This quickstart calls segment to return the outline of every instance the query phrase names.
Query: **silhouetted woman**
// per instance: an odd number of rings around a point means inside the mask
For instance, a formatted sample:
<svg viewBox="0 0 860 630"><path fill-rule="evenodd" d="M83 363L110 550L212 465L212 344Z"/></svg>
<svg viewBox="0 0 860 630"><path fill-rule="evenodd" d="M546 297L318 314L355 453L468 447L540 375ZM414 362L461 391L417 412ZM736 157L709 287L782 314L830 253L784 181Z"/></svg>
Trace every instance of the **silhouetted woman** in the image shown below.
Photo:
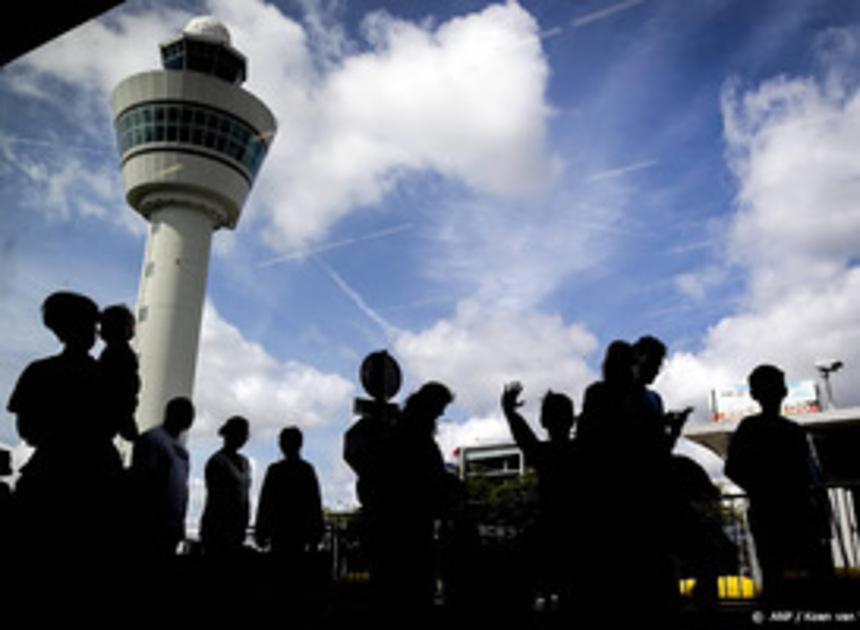
<svg viewBox="0 0 860 630"><path fill-rule="evenodd" d="M250 518L249 492L251 483L251 472L249 460L238 452L249 439L249 422L241 416L233 416L218 430L223 439L223 447L208 459L205 471L207 497L201 521L201 538L205 553L215 555L234 555L242 550Z"/></svg>

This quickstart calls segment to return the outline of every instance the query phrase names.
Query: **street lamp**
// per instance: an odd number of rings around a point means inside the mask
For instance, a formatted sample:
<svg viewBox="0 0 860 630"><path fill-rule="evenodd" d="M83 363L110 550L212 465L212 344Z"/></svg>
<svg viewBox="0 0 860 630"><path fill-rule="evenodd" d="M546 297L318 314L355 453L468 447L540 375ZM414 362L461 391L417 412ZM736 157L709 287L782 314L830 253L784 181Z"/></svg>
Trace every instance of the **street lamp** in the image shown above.
<svg viewBox="0 0 860 630"><path fill-rule="evenodd" d="M827 409L834 409L835 407L833 400L832 388L830 382L830 375L840 369L844 365L842 361L838 360L818 360L815 365L821 376L824 382L827 396Z"/></svg>

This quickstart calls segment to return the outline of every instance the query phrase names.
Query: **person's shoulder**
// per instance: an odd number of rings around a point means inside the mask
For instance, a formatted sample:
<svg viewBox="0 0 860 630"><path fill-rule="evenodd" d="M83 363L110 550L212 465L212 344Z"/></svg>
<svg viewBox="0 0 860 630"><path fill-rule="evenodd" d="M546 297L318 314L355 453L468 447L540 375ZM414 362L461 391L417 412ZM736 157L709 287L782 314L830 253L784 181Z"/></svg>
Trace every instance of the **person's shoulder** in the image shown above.
<svg viewBox="0 0 860 630"><path fill-rule="evenodd" d="M746 416L739 421L734 433L735 434L759 430L763 428L766 421L766 417L759 413Z"/></svg>
<svg viewBox="0 0 860 630"><path fill-rule="evenodd" d="M303 471L315 474L315 468L312 463L302 458L297 461L297 466L301 468Z"/></svg>
<svg viewBox="0 0 860 630"><path fill-rule="evenodd" d="M38 379L42 378L50 374L54 374L60 370L62 366L62 359L61 355L53 355L35 360L29 363L24 369L19 378L19 382Z"/></svg>
<svg viewBox="0 0 860 630"><path fill-rule="evenodd" d="M167 433L163 426L159 425L147 430L141 433L137 439L137 442L148 445L165 444L171 440L170 436Z"/></svg>

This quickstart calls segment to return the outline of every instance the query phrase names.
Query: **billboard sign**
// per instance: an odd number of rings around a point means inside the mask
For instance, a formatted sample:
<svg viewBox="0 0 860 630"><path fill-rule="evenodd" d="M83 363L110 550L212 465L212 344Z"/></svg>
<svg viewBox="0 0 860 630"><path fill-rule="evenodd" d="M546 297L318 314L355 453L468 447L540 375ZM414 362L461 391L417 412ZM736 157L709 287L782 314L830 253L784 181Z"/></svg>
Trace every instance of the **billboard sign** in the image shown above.
<svg viewBox="0 0 860 630"><path fill-rule="evenodd" d="M744 384L717 388L711 391L711 402L712 420L716 422L731 421L737 421L748 415L753 415L760 412L760 408L757 402L751 398L748 385ZM795 416L810 413L819 412L821 408L818 391L815 381L811 380L787 382L788 394L783 402L781 413L786 416Z"/></svg>

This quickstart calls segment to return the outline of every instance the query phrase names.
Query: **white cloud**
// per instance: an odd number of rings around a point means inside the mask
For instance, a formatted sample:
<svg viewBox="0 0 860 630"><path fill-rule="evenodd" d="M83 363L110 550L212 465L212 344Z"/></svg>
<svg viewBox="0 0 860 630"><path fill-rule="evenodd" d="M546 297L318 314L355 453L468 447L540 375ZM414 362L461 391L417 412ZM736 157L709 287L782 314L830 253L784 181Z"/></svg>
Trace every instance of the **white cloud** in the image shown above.
<svg viewBox="0 0 860 630"><path fill-rule="evenodd" d="M831 72L823 79L777 77L745 91L735 82L729 83L721 98L729 162L738 180L737 209L724 245L734 263L745 269L749 281L738 313L720 320L708 330L700 353L673 355L659 385L679 404L690 402L704 408L708 390L715 385L742 382L755 365L766 362L780 364L791 380L815 377L814 361L823 357L838 357L847 367L833 379L837 403L858 404L860 364L860 238L860 165L855 156L860 139L860 88ZM839 41L857 41L857 32L845 31ZM826 58L834 64L838 59L831 50Z"/></svg>
<svg viewBox="0 0 860 630"><path fill-rule="evenodd" d="M264 238L280 249L293 249L322 238L333 224L356 208L376 204L409 172L432 171L462 182L480 192L506 197L532 193L550 182L561 166L546 148L547 122L552 113L544 98L549 71L534 17L513 1L434 25L410 23L380 12L367 16L363 27L369 50L357 54L358 45L346 40L342 26L313 11L308 13L309 32L274 7L259 1L209 0L209 9L229 26L234 44L249 57L249 88L273 108L280 129L249 205L249 213L265 220ZM75 121L83 121L93 138L109 134L108 95L126 75L158 67L157 43L175 35L191 16L181 11L155 9L134 13L117 12L108 19L92 21L13 64L9 84L23 94L55 100L59 84L75 87L75 98L64 99L63 107Z"/></svg>
<svg viewBox="0 0 860 630"><path fill-rule="evenodd" d="M576 400L584 388L595 376L584 360L597 346L597 340L580 324L567 325L559 315L548 315L536 312L519 312L487 308L474 301L461 302L453 319L440 321L422 332L403 332L395 342L394 351L408 377L416 386L428 380L438 380L448 385L455 394L457 407L472 417L488 417L497 412L502 388L506 383L516 380L523 382L526 397L533 406L548 388L566 393ZM480 423L472 426L492 426Z"/></svg>
<svg viewBox="0 0 860 630"><path fill-rule="evenodd" d="M94 159L83 151L77 151L60 141L40 143L36 145L37 151L25 141L10 137L0 136L0 155L3 161L10 166L9 174L21 180L21 205L41 214L50 220L64 222L79 218L104 220L138 235L145 232L144 222L136 217L130 209L119 206L123 211L117 211L117 199L123 199L122 184L113 160ZM50 146L51 150L45 151L45 145Z"/></svg>
<svg viewBox="0 0 860 630"><path fill-rule="evenodd" d="M363 28L371 50L360 54L349 54L320 72L313 68L303 41L298 42L294 25L285 18L272 18L282 31L281 39L295 42L291 50L246 49L261 77L260 94L272 104L281 128L260 182L260 197L276 230L267 234L268 241L284 250L321 238L332 224L357 207L377 204L407 172L430 170L463 182L476 190L505 197L537 191L552 179L559 166L545 147L546 124L551 113L543 98L548 74L535 20L516 3L490 6L482 12L451 20L435 28L403 21L381 12L366 17ZM241 16L262 10L256 4L216 2L230 24L238 24L236 43L275 39L249 25L243 37ZM284 59L296 59L290 72L283 70ZM263 92L262 83L267 84L271 99ZM277 54L277 64L269 61Z"/></svg>
<svg viewBox="0 0 860 630"><path fill-rule="evenodd" d="M171 37L191 17L186 12L159 7L143 12L112 12L107 19L91 20L21 58L9 67L10 80L8 84L20 93L54 102L60 111L69 116L80 130L88 132L94 138L103 139L109 118L109 96L114 87L127 76L159 66L157 44ZM60 83L76 87L75 97L58 99Z"/></svg>
<svg viewBox="0 0 860 630"><path fill-rule="evenodd" d="M199 418L194 431L212 434L228 416L238 414L246 416L251 423L253 430L262 437L273 436L283 427L292 424L305 428L320 427L342 418L345 409L349 409L354 387L351 382L336 374L323 372L311 366L294 361L281 361L271 356L262 345L246 340L237 328L223 319L211 303L207 303L204 313L196 381L195 399L198 403Z"/></svg>

